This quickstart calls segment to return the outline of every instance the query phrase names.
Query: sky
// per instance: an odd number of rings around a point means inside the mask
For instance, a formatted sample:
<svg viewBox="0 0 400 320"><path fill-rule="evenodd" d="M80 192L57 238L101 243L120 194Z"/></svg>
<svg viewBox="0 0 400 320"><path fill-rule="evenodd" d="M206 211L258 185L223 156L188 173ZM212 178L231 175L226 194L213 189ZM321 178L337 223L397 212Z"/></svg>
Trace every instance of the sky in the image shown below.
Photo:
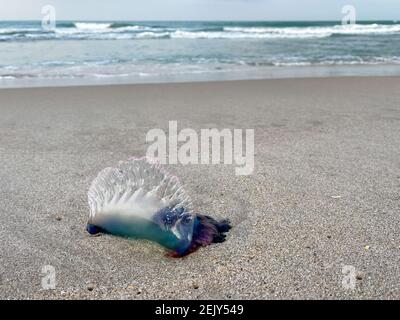
<svg viewBox="0 0 400 320"><path fill-rule="evenodd" d="M41 8L45 5L52 5L56 8L56 20L340 20L344 16L341 12L342 7L346 5L352 5L356 8L357 20L400 20L400 0L0 0L0 20L38 20L42 19Z"/></svg>

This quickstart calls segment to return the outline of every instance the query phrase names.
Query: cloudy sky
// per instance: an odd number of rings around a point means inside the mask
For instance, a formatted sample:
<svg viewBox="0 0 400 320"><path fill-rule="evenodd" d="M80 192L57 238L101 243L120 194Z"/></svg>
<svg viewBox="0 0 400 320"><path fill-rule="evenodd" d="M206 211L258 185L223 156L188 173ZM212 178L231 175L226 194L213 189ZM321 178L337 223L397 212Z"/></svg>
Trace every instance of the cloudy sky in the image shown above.
<svg viewBox="0 0 400 320"><path fill-rule="evenodd" d="M352 5L356 7L358 20L381 19L400 20L400 0L0 0L0 20L41 19L41 7L48 4L52 5L56 8L57 20L340 20L342 16L341 9L344 5Z"/></svg>

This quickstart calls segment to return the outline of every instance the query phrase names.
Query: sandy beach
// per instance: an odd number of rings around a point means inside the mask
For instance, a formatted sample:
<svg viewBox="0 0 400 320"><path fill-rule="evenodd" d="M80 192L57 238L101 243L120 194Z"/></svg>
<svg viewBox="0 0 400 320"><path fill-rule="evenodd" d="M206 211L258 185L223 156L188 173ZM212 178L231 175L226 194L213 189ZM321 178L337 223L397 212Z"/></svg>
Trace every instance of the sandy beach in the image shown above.
<svg viewBox="0 0 400 320"><path fill-rule="evenodd" d="M98 298L149 299L153 298L202 299L343 299L400 299L400 77L395 77L341 78L261 80L189 83L9 89L0 89L0 299L59 299ZM221 218L228 217L234 226L224 243L204 248L182 259L167 258L164 249L154 243L124 239L107 235L91 238L84 229L88 216L87 191L91 182L100 170L132 156L145 156L148 145L145 139L147 131L154 128L168 129L168 120L177 120L179 128L255 129L255 171L251 176L235 176L234 165L167 165L168 170L178 175L191 195L197 211ZM44 290L41 285L45 265L55 266L56 274L56 290ZM355 289L345 289L343 266L353 267L356 272Z"/></svg>

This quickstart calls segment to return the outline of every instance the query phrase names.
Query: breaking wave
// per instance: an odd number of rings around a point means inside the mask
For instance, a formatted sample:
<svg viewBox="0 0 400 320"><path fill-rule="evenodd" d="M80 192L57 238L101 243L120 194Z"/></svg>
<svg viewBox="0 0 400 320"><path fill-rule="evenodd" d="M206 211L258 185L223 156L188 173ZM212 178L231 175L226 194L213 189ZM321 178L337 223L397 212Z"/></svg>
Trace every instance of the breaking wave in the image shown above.
<svg viewBox="0 0 400 320"><path fill-rule="evenodd" d="M298 39L325 38L339 36L364 36L400 34L400 24L380 24L376 23L368 24L317 26L256 26L208 25L186 25L182 23L177 25L169 24L163 25L151 24L88 22L60 22L55 30L43 30L39 24L35 26L16 26L0 27L0 41L14 41L55 40L119 40L152 39L262 39Z"/></svg>

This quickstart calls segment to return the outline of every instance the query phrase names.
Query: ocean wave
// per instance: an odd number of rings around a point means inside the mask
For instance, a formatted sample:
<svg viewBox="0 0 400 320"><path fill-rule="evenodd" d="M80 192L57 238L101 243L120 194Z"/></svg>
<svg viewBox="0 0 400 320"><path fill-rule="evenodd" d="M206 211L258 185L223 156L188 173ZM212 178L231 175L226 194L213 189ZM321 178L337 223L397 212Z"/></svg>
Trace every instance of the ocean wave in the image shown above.
<svg viewBox="0 0 400 320"><path fill-rule="evenodd" d="M3 28L1 29L0 30L0 35L10 35L22 33L37 32L42 32L42 30L38 28Z"/></svg>
<svg viewBox="0 0 400 320"><path fill-rule="evenodd" d="M223 31L232 32L239 34L248 34L250 36L258 35L258 37L284 38L308 38L313 37L322 38L337 35L363 35L386 34L394 34L400 32L400 24L390 25L381 25L376 23L367 25L363 24L345 25L338 25L326 27L319 26L317 27L284 27L280 28L266 27L225 27Z"/></svg>
<svg viewBox="0 0 400 320"><path fill-rule="evenodd" d="M151 32L141 32L143 33L138 33L135 37L135 38L140 39L162 39L160 38L166 39L170 38L170 33L168 32L161 33Z"/></svg>
<svg viewBox="0 0 400 320"><path fill-rule="evenodd" d="M203 32L184 31L178 30L170 34L171 38L192 39L273 39L296 38L306 38L325 37L330 36L330 34L322 33L313 33L315 34L307 33L292 33L288 32L284 33L274 32L266 33L268 32L240 32L236 31L212 32Z"/></svg>
<svg viewBox="0 0 400 320"><path fill-rule="evenodd" d="M291 39L324 38L346 36L360 36L387 35L400 34L400 24L366 24L344 25L320 26L290 27L248 26L199 25L179 25L167 24L163 26L159 25L130 23L119 23L77 22L71 23L63 22L58 24L56 30L43 30L40 25L33 27L21 26L20 28L16 27L0 27L0 41L12 41L57 40L119 40L152 39L261 39Z"/></svg>
<svg viewBox="0 0 400 320"><path fill-rule="evenodd" d="M84 30L103 30L108 29L113 25L110 23L98 23L80 22L75 22L74 24L77 29Z"/></svg>
<svg viewBox="0 0 400 320"><path fill-rule="evenodd" d="M58 28L75 28L76 26L74 22L57 22L57 24L56 24Z"/></svg>
<svg viewBox="0 0 400 320"><path fill-rule="evenodd" d="M118 22L112 23L111 23L110 28L116 29L117 28L135 27L137 26L131 23Z"/></svg>

